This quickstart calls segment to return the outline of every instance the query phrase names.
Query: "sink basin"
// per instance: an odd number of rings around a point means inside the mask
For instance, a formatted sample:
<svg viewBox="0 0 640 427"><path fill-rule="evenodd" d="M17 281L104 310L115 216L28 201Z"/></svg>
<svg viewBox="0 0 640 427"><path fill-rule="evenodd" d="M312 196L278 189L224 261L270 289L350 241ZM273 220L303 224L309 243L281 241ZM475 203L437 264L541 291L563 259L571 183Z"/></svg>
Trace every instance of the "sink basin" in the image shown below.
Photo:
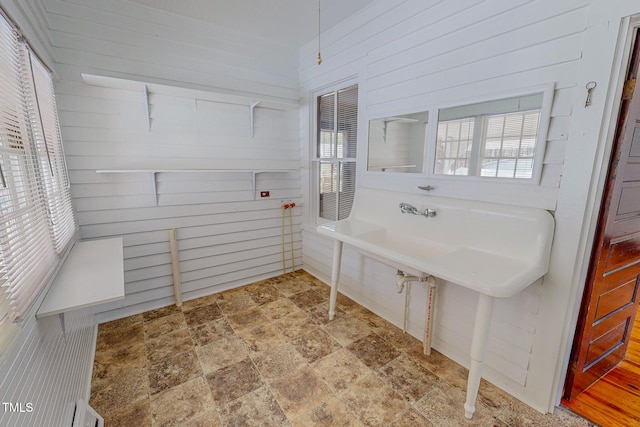
<svg viewBox="0 0 640 427"><path fill-rule="evenodd" d="M553 217L545 210L463 200L359 188L349 218L317 226L318 232L343 242L355 248L365 255L414 275L432 275L493 297L511 297L533 283L547 272L554 227ZM429 218L401 212L398 205L402 202L410 203L423 212L426 208L437 209L437 216Z"/></svg>
<svg viewBox="0 0 640 427"><path fill-rule="evenodd" d="M413 235L401 235L388 229L379 229L354 236L368 243L385 249L391 252L413 258L424 258L422 259L437 257L453 251L453 249L441 243L421 237Z"/></svg>

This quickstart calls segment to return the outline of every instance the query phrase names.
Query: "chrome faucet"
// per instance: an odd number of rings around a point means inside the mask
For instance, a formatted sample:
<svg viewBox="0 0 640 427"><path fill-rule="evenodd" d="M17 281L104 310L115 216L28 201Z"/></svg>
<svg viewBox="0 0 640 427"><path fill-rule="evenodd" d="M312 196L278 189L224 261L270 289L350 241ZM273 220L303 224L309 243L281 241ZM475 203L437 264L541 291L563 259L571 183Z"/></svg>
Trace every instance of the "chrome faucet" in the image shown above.
<svg viewBox="0 0 640 427"><path fill-rule="evenodd" d="M409 213L415 215L421 215L427 217L432 217L436 216L436 210L434 209L428 208L423 211L422 212L412 205L407 203L401 202L399 206L401 210L402 213Z"/></svg>
<svg viewBox="0 0 640 427"><path fill-rule="evenodd" d="M402 202L399 206L401 210L402 213L408 213L415 214L419 214L419 212L417 208L410 204Z"/></svg>
<svg viewBox="0 0 640 427"><path fill-rule="evenodd" d="M436 216L436 210L434 209L428 208L421 214L424 215L426 217L432 217Z"/></svg>

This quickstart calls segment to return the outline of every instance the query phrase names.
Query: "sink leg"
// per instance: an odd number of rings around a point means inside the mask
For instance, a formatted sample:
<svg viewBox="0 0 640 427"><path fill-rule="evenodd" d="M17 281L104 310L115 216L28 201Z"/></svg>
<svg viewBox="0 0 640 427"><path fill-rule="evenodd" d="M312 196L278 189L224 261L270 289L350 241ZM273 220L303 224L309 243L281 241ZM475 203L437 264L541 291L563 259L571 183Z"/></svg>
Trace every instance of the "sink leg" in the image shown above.
<svg viewBox="0 0 640 427"><path fill-rule="evenodd" d="M338 284L340 273L342 253L342 249L343 243L339 240L334 240L333 257L332 265L331 286L330 299L329 316L329 320L333 320L335 314L336 302L338 290Z"/></svg>
<svg viewBox="0 0 640 427"><path fill-rule="evenodd" d="M471 350L471 363L468 376L467 387L466 401L464 405L465 415L466 419L471 419L475 411L475 405L481 378L481 372L485 354L493 308L494 298L480 293L476 314Z"/></svg>

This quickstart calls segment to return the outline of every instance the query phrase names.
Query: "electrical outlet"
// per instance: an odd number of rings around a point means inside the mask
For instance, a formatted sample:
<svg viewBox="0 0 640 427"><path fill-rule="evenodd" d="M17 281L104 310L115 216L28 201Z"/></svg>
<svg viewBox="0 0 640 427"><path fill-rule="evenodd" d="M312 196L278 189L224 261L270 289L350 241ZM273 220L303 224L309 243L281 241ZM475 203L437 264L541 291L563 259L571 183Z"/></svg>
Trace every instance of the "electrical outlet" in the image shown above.
<svg viewBox="0 0 640 427"><path fill-rule="evenodd" d="M261 198L270 197L270 192L268 191L260 191L260 196Z"/></svg>

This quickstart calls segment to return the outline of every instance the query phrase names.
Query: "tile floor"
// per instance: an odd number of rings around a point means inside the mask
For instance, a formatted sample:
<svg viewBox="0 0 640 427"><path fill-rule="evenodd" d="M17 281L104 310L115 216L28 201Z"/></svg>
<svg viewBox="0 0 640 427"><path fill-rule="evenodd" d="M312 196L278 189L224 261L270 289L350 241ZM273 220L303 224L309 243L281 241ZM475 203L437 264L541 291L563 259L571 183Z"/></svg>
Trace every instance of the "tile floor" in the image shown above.
<svg viewBox="0 0 640 427"><path fill-rule="evenodd" d="M465 398L466 370L434 350L430 357L422 355L422 343L340 294L338 301L338 313L331 323L327 317L329 288L302 270L257 283L184 303L182 307L171 306L100 325L92 381L91 406L104 416L106 427L185 426L469 426L589 426L593 424L559 407L553 416L540 414L485 381L481 385L476 414L471 421L464 419L462 406Z"/></svg>

